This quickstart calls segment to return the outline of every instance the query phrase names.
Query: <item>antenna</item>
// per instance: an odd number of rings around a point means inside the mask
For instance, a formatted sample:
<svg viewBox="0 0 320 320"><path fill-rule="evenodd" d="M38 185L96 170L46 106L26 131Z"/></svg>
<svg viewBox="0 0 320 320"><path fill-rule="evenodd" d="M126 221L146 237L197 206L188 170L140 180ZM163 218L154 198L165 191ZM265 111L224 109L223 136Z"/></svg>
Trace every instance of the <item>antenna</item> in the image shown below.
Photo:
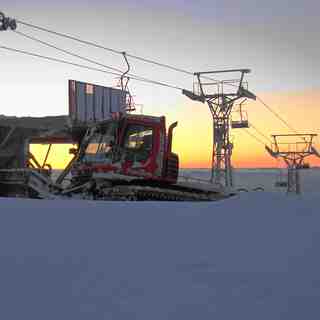
<svg viewBox="0 0 320 320"><path fill-rule="evenodd" d="M132 94L131 93L128 86L129 85L130 77L128 75L130 71L131 67L128 60L126 52L122 52L123 57L127 66L127 70L121 75L120 80L121 90L126 93L126 111L130 112L135 111L135 106Z"/></svg>
<svg viewBox="0 0 320 320"><path fill-rule="evenodd" d="M183 94L195 101L203 102L207 103L211 112L213 120L213 140L212 167L211 182L216 184L223 185L227 187L233 187L233 181L231 160L233 145L230 138L230 116L235 102L240 99L256 99L256 96L247 89L247 83L243 81L245 74L250 73L250 69L234 69L227 70L200 72L195 73L196 80L194 84L193 92L183 90ZM216 77L222 77L226 74L237 75L230 79L211 80L209 83L207 75L213 75ZM243 122L241 127L245 127L245 122Z"/></svg>
<svg viewBox="0 0 320 320"><path fill-rule="evenodd" d="M309 156L314 155L320 157L319 152L314 148L313 141L317 134L278 134L276 135L272 135L273 142L270 147L265 146L266 151L274 158L282 158L286 164L288 169L287 182L287 193L293 193L300 194L301 192L300 174L299 171L303 166L304 159Z"/></svg>

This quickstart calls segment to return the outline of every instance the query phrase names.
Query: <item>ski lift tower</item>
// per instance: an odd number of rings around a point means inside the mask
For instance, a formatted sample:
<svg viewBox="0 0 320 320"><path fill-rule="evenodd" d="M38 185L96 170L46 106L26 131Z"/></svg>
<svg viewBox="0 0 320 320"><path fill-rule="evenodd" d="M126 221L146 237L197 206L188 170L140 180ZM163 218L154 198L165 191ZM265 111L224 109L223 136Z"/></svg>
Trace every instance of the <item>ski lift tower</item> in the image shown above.
<svg viewBox="0 0 320 320"><path fill-rule="evenodd" d="M193 93L187 90L183 90L183 94L193 100L208 104L211 113L213 118L213 141L212 164L211 182L216 184L223 185L227 187L233 187L233 182L231 160L233 145L230 139L230 116L235 102L239 100L243 100L247 98L255 100L256 96L248 90L247 82L244 82L244 75L250 73L250 69L235 69L231 70L226 70L202 72L193 73L196 80L194 84ZM221 79L226 75L230 75L230 79ZM215 79L211 78L212 75Z"/></svg>
<svg viewBox="0 0 320 320"><path fill-rule="evenodd" d="M318 134L285 134L277 135L272 135L273 142L271 145L271 147L265 146L266 150L272 157L277 159L282 158L286 164L288 169L287 180L287 193L293 193L300 194L301 190L300 177L299 170L302 166L304 159L309 156L314 155L320 158L320 155L313 145L314 139Z"/></svg>

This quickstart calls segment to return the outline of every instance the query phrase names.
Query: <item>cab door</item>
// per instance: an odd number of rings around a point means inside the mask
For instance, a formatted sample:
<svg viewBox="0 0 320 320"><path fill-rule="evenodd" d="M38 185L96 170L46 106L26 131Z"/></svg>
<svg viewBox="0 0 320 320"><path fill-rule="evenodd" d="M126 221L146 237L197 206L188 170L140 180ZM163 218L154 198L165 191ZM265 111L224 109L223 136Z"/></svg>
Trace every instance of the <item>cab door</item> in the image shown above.
<svg viewBox="0 0 320 320"><path fill-rule="evenodd" d="M153 178L161 177L161 168L159 168L158 158L159 152L159 130L160 128L158 123L136 122L127 122L123 134L122 149L123 147L122 167L123 173L134 176Z"/></svg>

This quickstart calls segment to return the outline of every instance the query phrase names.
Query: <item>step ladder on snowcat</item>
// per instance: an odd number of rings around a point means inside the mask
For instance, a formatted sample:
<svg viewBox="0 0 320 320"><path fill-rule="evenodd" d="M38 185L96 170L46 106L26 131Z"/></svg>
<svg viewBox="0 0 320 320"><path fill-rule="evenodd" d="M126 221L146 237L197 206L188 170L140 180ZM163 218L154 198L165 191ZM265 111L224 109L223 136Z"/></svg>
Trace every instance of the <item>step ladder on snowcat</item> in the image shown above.
<svg viewBox="0 0 320 320"><path fill-rule="evenodd" d="M243 108L243 104L245 103L246 99L244 101L240 103L237 110L232 113L232 117L231 124L232 129L236 129L249 128L248 116L246 111Z"/></svg>

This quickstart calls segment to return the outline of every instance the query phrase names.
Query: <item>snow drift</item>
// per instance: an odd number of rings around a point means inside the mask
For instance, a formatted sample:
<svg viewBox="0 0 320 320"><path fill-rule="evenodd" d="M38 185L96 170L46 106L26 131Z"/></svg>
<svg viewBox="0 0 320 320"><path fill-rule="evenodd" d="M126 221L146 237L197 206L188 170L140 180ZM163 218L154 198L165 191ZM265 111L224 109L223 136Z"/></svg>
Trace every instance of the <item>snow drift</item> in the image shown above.
<svg viewBox="0 0 320 320"><path fill-rule="evenodd" d="M269 193L248 193L232 199L209 203L159 203L60 201L47 201L0 199L0 319L69 319L160 319L318 319L320 315L320 220L317 196L293 197Z"/></svg>

